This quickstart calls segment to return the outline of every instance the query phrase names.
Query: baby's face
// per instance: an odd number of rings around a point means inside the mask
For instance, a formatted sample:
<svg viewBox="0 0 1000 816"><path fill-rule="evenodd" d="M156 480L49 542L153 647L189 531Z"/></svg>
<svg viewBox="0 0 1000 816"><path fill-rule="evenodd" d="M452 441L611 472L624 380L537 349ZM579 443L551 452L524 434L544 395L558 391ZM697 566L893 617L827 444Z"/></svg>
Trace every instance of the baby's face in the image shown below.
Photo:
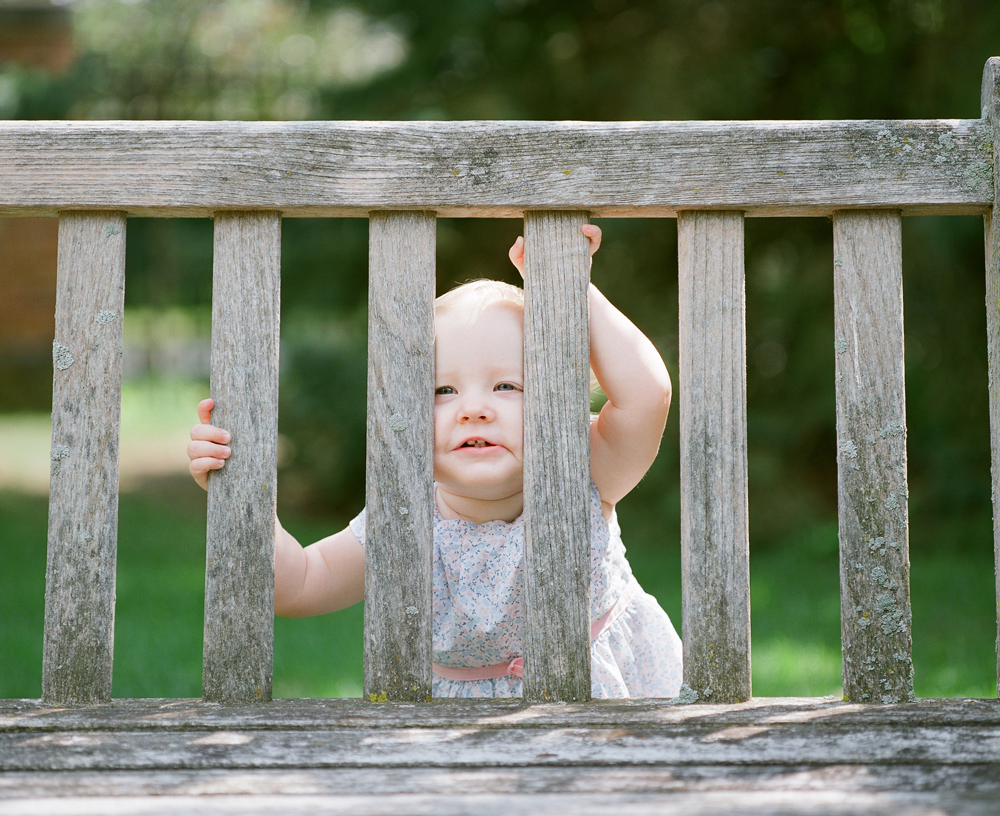
<svg viewBox="0 0 1000 816"><path fill-rule="evenodd" d="M498 500L521 493L523 486L523 320L519 312L500 306L491 306L477 313L463 312L459 307L436 315L434 476L441 486L460 495L483 500Z"/></svg>

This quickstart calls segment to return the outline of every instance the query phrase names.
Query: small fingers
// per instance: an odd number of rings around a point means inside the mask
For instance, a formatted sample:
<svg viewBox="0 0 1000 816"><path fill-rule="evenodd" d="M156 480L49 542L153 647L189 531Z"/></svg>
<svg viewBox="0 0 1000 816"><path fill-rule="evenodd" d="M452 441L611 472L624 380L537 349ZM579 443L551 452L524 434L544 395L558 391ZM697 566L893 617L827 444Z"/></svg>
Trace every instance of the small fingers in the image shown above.
<svg viewBox="0 0 1000 816"><path fill-rule="evenodd" d="M190 460L189 465L189 471L198 485L207 491L208 473L223 468L232 451L227 447L203 440L194 440L188 444L187 452Z"/></svg>
<svg viewBox="0 0 1000 816"><path fill-rule="evenodd" d="M206 457L192 459L189 465L189 471L198 485L207 491L208 474L213 471L221 469L225 465L225 460Z"/></svg>
<svg viewBox="0 0 1000 816"><path fill-rule="evenodd" d="M524 274L524 238L519 236L509 250L509 257L514 266L516 267L523 278ZM590 255L594 254L601 244L602 232L600 227L594 224L585 224L582 229L590 244Z"/></svg>
<svg viewBox="0 0 1000 816"><path fill-rule="evenodd" d="M211 398L206 398L198 403L197 410L198 416L201 423L206 425L210 424L210 413L214 406L214 400Z"/></svg>
<svg viewBox="0 0 1000 816"><path fill-rule="evenodd" d="M514 243L509 250L509 258L520 274L523 279L524 273L524 240L522 236L518 236Z"/></svg>
<svg viewBox="0 0 1000 816"><path fill-rule="evenodd" d="M198 403L197 411L200 422L192 427L190 435L192 441L188 444L187 453L190 460L189 471L198 485L207 491L208 473L223 468L232 451L228 446L232 436L228 431L210 424L210 415L214 405L214 399L208 398Z"/></svg>
<svg viewBox="0 0 1000 816"><path fill-rule="evenodd" d="M206 457L201 457L193 460L189 463L189 470L198 482L200 482L199 475L205 475L212 470L219 470L223 468L225 464L225 460Z"/></svg>
<svg viewBox="0 0 1000 816"><path fill-rule="evenodd" d="M194 461L199 459L206 458L220 461L219 468L231 455L231 449L224 445L215 443L211 441L199 439L194 439L188 444L187 451L190 460Z"/></svg>
<svg viewBox="0 0 1000 816"><path fill-rule="evenodd" d="M601 228L594 224L585 224L582 228L583 232L590 242L590 254L593 255L597 250L601 244L602 234Z"/></svg>
<svg viewBox="0 0 1000 816"><path fill-rule="evenodd" d="M190 436L192 440L212 442L221 445L227 445L231 440L231 436L229 432L224 429L208 424L196 424L191 429Z"/></svg>

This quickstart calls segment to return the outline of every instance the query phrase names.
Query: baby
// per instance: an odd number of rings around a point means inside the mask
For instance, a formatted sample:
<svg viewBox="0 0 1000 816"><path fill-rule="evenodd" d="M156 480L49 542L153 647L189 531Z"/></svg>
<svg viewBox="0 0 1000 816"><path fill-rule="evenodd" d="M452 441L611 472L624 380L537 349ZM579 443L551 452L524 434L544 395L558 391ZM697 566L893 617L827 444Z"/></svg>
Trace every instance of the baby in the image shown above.
<svg viewBox="0 0 1000 816"><path fill-rule="evenodd" d="M523 611L523 290L497 281L473 281L449 292L435 301L435 333L433 617L433 695L439 697L520 697ZM591 284L589 291L591 367L608 400L591 424L591 544L592 696L597 697L674 697L680 692L682 644L667 615L632 577L615 513L615 504L634 487L653 463L664 428L671 395L670 378L657 350L641 332ZM345 529L304 548L276 521L275 562L275 614L288 617L325 614L362 601L364 594L365 510ZM192 477L205 489L210 471L222 468L230 454L228 431L210 425L211 398L198 404L200 423L192 428L188 452ZM525 242L519 237L508 253L523 277ZM593 224L582 227L593 255L601 242L601 230Z"/></svg>

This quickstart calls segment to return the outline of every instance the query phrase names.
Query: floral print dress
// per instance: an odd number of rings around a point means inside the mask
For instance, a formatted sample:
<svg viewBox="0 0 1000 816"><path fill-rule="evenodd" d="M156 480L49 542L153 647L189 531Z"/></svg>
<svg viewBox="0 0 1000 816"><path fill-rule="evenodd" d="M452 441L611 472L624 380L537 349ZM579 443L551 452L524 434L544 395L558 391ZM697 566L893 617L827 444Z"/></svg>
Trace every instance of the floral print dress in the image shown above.
<svg viewBox="0 0 1000 816"><path fill-rule="evenodd" d="M442 518L435 505L433 527L433 661L445 667L476 668L508 663L521 656L524 583L524 533L523 516L511 522L494 521L483 524ZM657 601L638 587L627 562L616 515L604 520L597 486L591 485L591 620L599 621L627 591L632 598L623 608L619 605L592 644L592 697L677 697L682 680L682 646L672 623ZM436 697L521 697L521 678L512 674L489 679L471 680L449 679L434 673L432 693ZM349 523L360 543L365 544L365 510Z"/></svg>

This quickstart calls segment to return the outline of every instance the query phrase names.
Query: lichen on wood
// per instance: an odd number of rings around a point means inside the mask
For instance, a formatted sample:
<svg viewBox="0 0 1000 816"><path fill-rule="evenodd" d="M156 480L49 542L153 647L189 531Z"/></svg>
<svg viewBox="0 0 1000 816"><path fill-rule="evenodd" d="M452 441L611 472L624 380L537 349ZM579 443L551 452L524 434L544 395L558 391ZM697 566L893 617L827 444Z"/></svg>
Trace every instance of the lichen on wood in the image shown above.
<svg viewBox="0 0 1000 816"><path fill-rule="evenodd" d="M123 309L125 264L125 217L123 213L63 213L59 222L55 340L53 344L53 407L42 692L44 701L57 704L105 702L111 698L117 532L120 403L122 367L118 351L122 338L121 321L102 325L91 317L104 311L117 315Z"/></svg>
<svg viewBox="0 0 1000 816"><path fill-rule="evenodd" d="M847 338L836 350L839 520L844 698L857 702L898 702L914 699L910 620L903 346L901 219L897 211L838 212L834 220L834 254L842 263L834 268L836 337Z"/></svg>

